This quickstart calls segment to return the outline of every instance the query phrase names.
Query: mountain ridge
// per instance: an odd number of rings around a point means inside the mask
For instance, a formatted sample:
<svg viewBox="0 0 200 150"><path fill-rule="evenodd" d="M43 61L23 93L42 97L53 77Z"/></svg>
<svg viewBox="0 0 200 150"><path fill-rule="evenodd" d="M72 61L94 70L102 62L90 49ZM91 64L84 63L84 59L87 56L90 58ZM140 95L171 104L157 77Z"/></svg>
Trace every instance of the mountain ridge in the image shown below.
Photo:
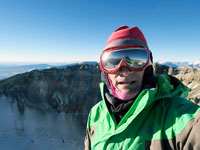
<svg viewBox="0 0 200 150"><path fill-rule="evenodd" d="M200 70L200 62L197 61L193 62L180 62L166 61L157 61L156 63L163 65L170 66L168 67L181 68L192 68Z"/></svg>

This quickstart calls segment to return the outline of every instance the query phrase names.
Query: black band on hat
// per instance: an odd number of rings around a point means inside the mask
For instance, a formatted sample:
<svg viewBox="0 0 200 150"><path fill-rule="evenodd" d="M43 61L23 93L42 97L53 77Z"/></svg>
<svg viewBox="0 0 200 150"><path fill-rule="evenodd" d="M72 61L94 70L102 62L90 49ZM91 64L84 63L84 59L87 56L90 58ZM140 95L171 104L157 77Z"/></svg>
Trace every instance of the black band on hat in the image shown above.
<svg viewBox="0 0 200 150"><path fill-rule="evenodd" d="M119 39L121 40L117 40L112 42L108 44L105 48L106 49L113 47L126 45L131 44L137 44L143 46L148 49L148 47L145 42L141 41L142 40L132 39Z"/></svg>

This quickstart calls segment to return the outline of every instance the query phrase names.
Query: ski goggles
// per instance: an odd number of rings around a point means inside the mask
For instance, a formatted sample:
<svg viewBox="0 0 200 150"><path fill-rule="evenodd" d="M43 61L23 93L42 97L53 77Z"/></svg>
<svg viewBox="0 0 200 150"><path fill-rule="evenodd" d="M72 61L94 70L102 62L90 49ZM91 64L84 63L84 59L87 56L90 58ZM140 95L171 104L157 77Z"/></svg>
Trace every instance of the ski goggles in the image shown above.
<svg viewBox="0 0 200 150"><path fill-rule="evenodd" d="M129 48L127 49L123 49L111 51L105 51L101 54L100 59L100 66L101 70L109 74L110 73L114 73L118 72L120 68L124 66L129 68L130 70L139 71L143 70L147 67L152 64L150 58L150 50L142 48Z"/></svg>

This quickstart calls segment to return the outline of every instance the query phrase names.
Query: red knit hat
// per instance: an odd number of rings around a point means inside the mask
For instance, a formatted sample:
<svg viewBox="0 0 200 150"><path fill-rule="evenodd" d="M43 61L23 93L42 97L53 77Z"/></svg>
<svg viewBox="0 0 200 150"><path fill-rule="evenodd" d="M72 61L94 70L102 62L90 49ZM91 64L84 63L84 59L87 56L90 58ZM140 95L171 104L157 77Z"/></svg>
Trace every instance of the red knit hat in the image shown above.
<svg viewBox="0 0 200 150"><path fill-rule="evenodd" d="M107 50L114 50L124 48L136 47L140 47L147 48L148 50L147 42L143 34L139 28L137 26L133 27L129 27L125 25L123 25L114 31L109 38L106 44L104 51Z"/></svg>

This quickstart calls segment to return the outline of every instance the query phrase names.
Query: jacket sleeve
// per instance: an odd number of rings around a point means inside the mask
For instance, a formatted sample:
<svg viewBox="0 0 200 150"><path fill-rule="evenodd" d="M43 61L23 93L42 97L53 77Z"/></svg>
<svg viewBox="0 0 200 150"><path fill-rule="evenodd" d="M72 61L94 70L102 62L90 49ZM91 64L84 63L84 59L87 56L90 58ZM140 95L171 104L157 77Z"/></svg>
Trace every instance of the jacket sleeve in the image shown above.
<svg viewBox="0 0 200 150"><path fill-rule="evenodd" d="M90 124L91 120L91 117L90 117L91 111L90 113L90 114L89 114L87 123L86 132L85 141L84 142L85 150L91 150L91 142L93 138L95 135L95 127Z"/></svg>
<svg viewBox="0 0 200 150"><path fill-rule="evenodd" d="M174 142L176 143L176 149L181 150L192 150L190 149L198 150L196 149L200 150L200 107L197 105L187 100L187 101L182 100L182 101L181 105L178 105L178 107L176 111L176 119L178 124L175 129L177 131L184 126L184 128L177 134Z"/></svg>
<svg viewBox="0 0 200 150"><path fill-rule="evenodd" d="M85 141L84 142L85 150L91 150L91 139L89 130L90 122L90 116L91 110L88 116L87 124L86 131Z"/></svg>
<svg viewBox="0 0 200 150"><path fill-rule="evenodd" d="M91 137L90 139L89 129L87 127L86 129L86 134L84 143L85 149L86 150L91 150L91 139L90 141Z"/></svg>
<svg viewBox="0 0 200 150"><path fill-rule="evenodd" d="M180 135L180 140L177 141L181 141L182 142L178 143L177 144L179 148L179 149L188 150L192 149L196 150L200 150L200 112L198 112L197 116L193 119L188 122L188 124L182 133L183 136L181 137Z"/></svg>

